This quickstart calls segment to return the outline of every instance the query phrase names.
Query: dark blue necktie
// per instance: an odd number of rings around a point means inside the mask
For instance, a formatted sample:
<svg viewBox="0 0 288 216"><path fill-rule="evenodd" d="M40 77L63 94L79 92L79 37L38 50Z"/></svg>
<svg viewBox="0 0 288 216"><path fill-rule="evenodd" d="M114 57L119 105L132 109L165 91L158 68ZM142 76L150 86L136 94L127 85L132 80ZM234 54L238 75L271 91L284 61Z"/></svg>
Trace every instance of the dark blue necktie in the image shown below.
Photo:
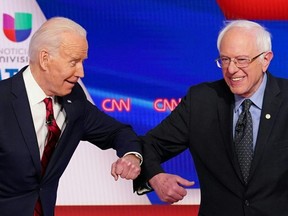
<svg viewBox="0 0 288 216"><path fill-rule="evenodd" d="M247 183L247 181L249 174L252 160L253 156L253 127L251 114L249 110L251 105L252 105L252 101L249 99L245 99L243 103L242 104L243 109L236 124L234 141L239 164L243 177L244 182Z"/></svg>

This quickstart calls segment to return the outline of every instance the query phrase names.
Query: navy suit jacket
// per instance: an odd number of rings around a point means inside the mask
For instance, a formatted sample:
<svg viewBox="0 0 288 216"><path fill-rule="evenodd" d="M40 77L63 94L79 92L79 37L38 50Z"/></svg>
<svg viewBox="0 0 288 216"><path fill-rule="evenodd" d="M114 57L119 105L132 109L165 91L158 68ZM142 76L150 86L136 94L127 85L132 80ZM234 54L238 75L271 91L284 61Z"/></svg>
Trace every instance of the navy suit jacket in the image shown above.
<svg viewBox="0 0 288 216"><path fill-rule="evenodd" d="M0 82L0 191L0 216L32 216L35 204L39 196L42 203L45 216L53 216L59 178L60 178L73 154L80 140L89 141L102 149L115 148L119 157L130 151L135 151L141 153L141 148L136 135L132 130L130 126L124 125L105 114L87 100L85 94L79 84L76 84L71 93L60 99L63 107L66 113L66 126L61 136L47 168L45 175L41 179L41 170L39 150L30 108L22 75L24 68L14 76Z"/></svg>
<svg viewBox="0 0 288 216"><path fill-rule="evenodd" d="M144 144L143 148L144 160L142 167L142 178L135 180L135 190L143 180L147 180L156 174L162 172L161 163L173 157L188 148L193 157L199 180L201 192L201 201L199 215L206 216L288 216L288 80L274 77L267 72L267 85L265 90L255 151L247 186L243 181L235 152L235 148L233 144L233 119L234 97L224 80L209 83L205 83L192 87L174 111L162 122L143 137Z"/></svg>

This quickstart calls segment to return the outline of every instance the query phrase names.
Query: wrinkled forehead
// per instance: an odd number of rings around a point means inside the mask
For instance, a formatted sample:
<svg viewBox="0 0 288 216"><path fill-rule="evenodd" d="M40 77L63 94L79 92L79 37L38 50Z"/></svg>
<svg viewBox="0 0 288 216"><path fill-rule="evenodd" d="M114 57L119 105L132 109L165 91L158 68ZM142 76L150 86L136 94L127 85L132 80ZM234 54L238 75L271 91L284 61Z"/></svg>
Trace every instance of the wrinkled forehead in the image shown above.
<svg viewBox="0 0 288 216"><path fill-rule="evenodd" d="M235 52L235 55L242 55L249 54L255 50L256 51L258 50L256 40L256 36L254 32L252 32L248 29L241 27L234 27L230 29L224 34L222 39L220 43L220 53L224 52L233 53Z"/></svg>
<svg viewBox="0 0 288 216"><path fill-rule="evenodd" d="M84 56L84 58L86 58L88 50L88 43L86 38L78 34L77 34L66 33L62 34L62 41L60 45L60 49L67 54L74 55Z"/></svg>

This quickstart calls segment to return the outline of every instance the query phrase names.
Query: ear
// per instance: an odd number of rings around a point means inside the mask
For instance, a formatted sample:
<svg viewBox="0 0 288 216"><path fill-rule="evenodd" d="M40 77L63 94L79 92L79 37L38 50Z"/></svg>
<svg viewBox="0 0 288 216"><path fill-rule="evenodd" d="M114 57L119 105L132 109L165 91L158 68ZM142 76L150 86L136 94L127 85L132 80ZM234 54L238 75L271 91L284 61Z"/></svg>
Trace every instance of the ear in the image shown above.
<svg viewBox="0 0 288 216"><path fill-rule="evenodd" d="M269 52L264 53L263 64L263 72L267 72L265 71L267 70L270 63L273 58L273 52L271 51L267 51Z"/></svg>
<svg viewBox="0 0 288 216"><path fill-rule="evenodd" d="M40 51L39 54L39 60L40 66L43 70L47 70L49 59L49 52L48 54L47 50L44 49Z"/></svg>

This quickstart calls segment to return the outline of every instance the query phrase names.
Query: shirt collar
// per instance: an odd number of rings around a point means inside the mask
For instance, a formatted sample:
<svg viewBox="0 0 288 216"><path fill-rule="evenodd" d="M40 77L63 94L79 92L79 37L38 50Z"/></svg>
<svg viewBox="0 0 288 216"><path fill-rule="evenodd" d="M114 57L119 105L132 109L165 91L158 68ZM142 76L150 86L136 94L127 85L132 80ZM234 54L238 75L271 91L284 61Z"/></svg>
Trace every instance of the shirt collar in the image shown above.
<svg viewBox="0 0 288 216"><path fill-rule="evenodd" d="M34 78L32 74L29 65L26 70L23 73L23 77L26 88L28 98L31 106L38 104L38 103L43 101L43 99L47 97L43 90L41 88L38 84Z"/></svg>
<svg viewBox="0 0 288 216"><path fill-rule="evenodd" d="M261 110L262 109L264 94L267 82L267 75L268 74L264 73L263 80L260 86L254 94L249 98L253 103L253 104ZM246 98L240 97L242 96L234 95L235 99L235 112L237 112L242 103Z"/></svg>

